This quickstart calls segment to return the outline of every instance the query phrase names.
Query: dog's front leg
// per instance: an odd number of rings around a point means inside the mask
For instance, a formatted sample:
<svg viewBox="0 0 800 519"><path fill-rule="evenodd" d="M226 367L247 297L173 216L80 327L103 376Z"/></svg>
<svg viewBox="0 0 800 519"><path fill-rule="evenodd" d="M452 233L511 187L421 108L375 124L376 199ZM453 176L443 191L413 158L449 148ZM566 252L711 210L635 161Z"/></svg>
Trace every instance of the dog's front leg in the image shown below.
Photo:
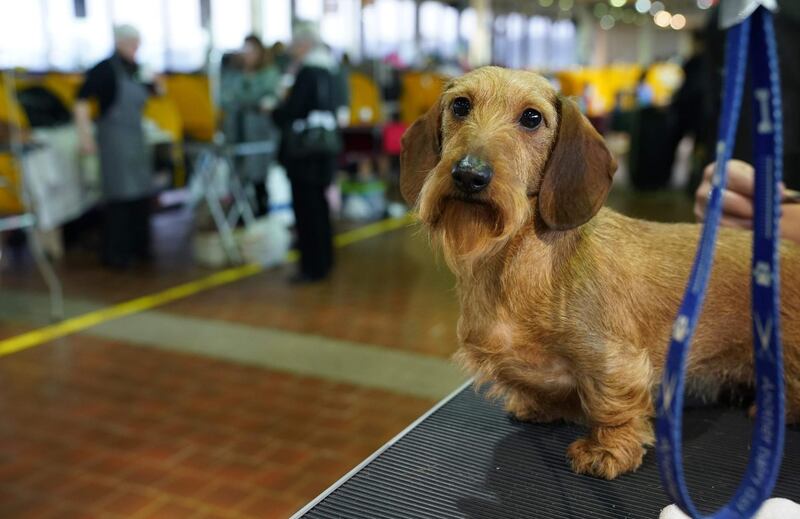
<svg viewBox="0 0 800 519"><path fill-rule="evenodd" d="M652 445L654 441L652 424L653 408L651 388L651 372L648 359L643 358L625 362L615 362L620 369L608 370L597 370L580 382L579 391L583 408L590 430L588 436L572 442L567 451L573 471L612 480L621 474L635 470L641 465L646 446Z"/></svg>
<svg viewBox="0 0 800 519"><path fill-rule="evenodd" d="M545 423L552 422L564 419L571 421L579 420L581 415L580 408L580 401L576 392L566 392L562 390L549 391L543 388L523 387L516 387L505 391L505 410L517 420L526 422Z"/></svg>

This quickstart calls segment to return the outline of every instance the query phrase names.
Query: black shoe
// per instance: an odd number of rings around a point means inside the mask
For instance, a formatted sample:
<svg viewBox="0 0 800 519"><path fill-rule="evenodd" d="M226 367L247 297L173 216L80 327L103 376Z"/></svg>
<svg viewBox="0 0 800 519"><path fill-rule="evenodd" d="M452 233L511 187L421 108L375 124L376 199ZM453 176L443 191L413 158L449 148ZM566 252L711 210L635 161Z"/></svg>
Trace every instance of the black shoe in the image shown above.
<svg viewBox="0 0 800 519"><path fill-rule="evenodd" d="M106 268L113 270L123 271L131 269L134 265L134 261L132 259L122 258L106 258L102 260L102 265Z"/></svg>
<svg viewBox="0 0 800 519"><path fill-rule="evenodd" d="M326 278L323 276L315 277L317 276L310 276L304 273L297 273L289 279L289 283L293 285L304 285L316 283L321 281Z"/></svg>

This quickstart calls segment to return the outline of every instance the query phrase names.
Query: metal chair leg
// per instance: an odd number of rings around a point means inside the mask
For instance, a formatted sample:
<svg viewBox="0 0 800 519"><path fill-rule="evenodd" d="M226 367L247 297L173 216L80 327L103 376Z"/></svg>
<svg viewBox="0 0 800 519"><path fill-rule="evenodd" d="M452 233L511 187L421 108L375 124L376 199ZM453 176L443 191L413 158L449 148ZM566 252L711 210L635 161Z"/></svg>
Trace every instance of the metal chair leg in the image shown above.
<svg viewBox="0 0 800 519"><path fill-rule="evenodd" d="M199 172L202 176L202 181L205 185L204 192L205 199L221 240L229 259L232 263L239 264L244 263L234 236L232 227L230 225L223 209L220 203L220 197L214 187L214 174L219 156L213 156L205 161L206 167Z"/></svg>
<svg viewBox="0 0 800 519"><path fill-rule="evenodd" d="M63 320L64 316L63 287L52 265L42 246L35 228L31 226L25 229L29 248L39 271L50 293L50 309L51 319L55 321Z"/></svg>
<svg viewBox="0 0 800 519"><path fill-rule="evenodd" d="M242 182L236 170L232 169L234 165L232 160L228 157L223 158L229 167L231 172L229 180L229 187L233 202L233 205L229 214L228 219L229 224L234 226L240 217L242 218L246 227L250 227L255 221L255 216L247 196Z"/></svg>

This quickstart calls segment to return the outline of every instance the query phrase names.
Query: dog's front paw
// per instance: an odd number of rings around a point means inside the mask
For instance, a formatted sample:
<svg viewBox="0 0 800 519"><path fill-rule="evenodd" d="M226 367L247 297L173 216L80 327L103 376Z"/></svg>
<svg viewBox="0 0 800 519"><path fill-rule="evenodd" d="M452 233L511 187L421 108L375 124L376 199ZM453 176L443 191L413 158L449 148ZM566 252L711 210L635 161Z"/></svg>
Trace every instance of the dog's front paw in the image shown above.
<svg viewBox="0 0 800 519"><path fill-rule="evenodd" d="M641 465L645 450L641 445L629 446L622 448L614 448L603 445L592 439L584 438L575 441L567 448L567 455L571 462L572 469L577 473L590 475L611 480L624 473L634 471Z"/></svg>

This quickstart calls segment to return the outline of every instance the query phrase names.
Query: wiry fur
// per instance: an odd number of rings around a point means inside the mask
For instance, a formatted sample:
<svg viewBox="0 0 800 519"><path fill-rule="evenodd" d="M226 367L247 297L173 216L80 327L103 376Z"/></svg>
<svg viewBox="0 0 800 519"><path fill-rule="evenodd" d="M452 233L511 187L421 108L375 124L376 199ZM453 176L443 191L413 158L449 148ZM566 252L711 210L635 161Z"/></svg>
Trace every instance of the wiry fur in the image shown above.
<svg viewBox="0 0 800 519"><path fill-rule="evenodd" d="M405 137L401 181L405 198L417 206L420 219L457 277L461 310L457 359L481 381L491 381L493 395L504 397L507 410L521 420L546 421L562 419L585 423L591 430L568 448L573 470L610 479L640 466L645 446L652 444L653 393L659 382L671 328L688 277L699 234L698 224L661 224L627 218L608 209L596 210L610 186L598 165L613 168L613 160L584 119L567 121L568 113L548 83L536 74L486 67L448 84L439 104L411 128ZM751 234L723 228L720 235L709 291L688 362L690 385L712 392L726 384L752 384L752 339L749 290ZM800 420L800 246L782 243L782 312L788 420ZM449 177L453 164L467 154L477 154L492 165L495 175L487 191L474 198L459 196ZM526 106L540 110L548 124L528 133L515 123ZM457 95L471 98L474 110L463 121L451 117L448 106ZM574 182L565 194L562 182Z"/></svg>

